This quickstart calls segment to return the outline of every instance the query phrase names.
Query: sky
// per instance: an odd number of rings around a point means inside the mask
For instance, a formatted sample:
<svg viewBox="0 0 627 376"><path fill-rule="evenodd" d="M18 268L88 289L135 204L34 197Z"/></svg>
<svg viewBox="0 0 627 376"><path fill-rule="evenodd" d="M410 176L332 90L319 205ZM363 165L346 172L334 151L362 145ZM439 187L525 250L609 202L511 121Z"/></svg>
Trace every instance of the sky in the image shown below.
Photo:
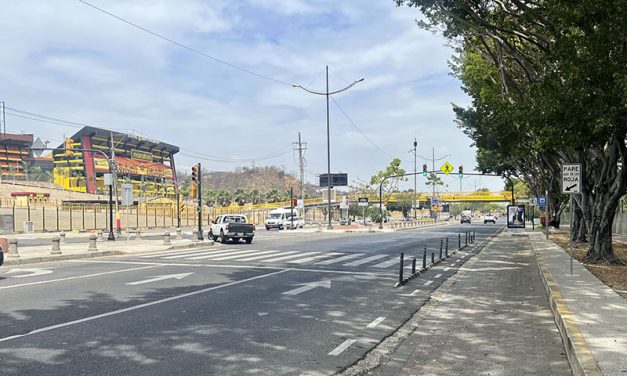
<svg viewBox="0 0 627 376"><path fill-rule="evenodd" d="M241 167L276 165L298 174L298 154L292 149L300 134L306 145L306 181L316 185L318 174L327 172L326 96L313 94L292 86L294 82L316 92L325 92L325 66L329 66L329 91L340 90L359 78L365 79L348 90L332 96L329 107L331 156L331 171L348 173L351 184L367 180L398 156L407 172L414 172L414 156L409 152L417 138L419 172L435 151L437 169L447 160L455 167L455 173L443 178L446 191L459 191L458 165L463 165L465 172L472 172L476 165L473 143L455 124L452 103L468 107L470 100L461 90L459 81L450 75L449 61L454 53L441 35L419 29L414 21L422 16L416 8L396 7L394 0L204 0L86 0L91 4L170 40L164 40L77 0L4 1L0 18L4 30L0 35L0 98L7 106L6 127L9 133L32 133L55 146L81 127L25 119L25 111L67 121L131 133L177 145L182 151L175 156L178 170L189 170L194 163L201 162L204 169L226 171ZM502 179L466 177L461 183L464 191L485 187L494 190L503 189ZM427 190L421 174L418 179L418 191ZM412 177L400 189L414 189Z"/></svg>

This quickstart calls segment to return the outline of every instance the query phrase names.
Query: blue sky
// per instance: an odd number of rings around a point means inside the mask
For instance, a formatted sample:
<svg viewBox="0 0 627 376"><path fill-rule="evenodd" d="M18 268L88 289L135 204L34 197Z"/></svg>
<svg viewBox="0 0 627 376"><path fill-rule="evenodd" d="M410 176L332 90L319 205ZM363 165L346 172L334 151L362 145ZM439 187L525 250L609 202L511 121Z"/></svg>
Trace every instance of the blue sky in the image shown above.
<svg viewBox="0 0 627 376"><path fill-rule="evenodd" d="M307 181L315 183L317 174L326 172L326 99L286 85L252 75L193 53L141 31L74 0L33 0L26 2L6 2L0 17L4 29L0 36L0 98L10 107L86 124L139 134L181 146L177 161L178 169L187 169L198 160L209 170L230 170L243 165L280 165L295 173L298 168L291 146L300 131L306 144ZM357 127L358 131L331 100L330 110L332 171L348 172L350 181L365 180L390 163L393 155L402 158L404 169L413 170L413 156L409 153L415 136L419 140L419 155L430 157L433 146L437 157L449 155L446 160L456 166L463 164L467 173L475 167L475 151L469 139L455 126L451 103L466 105L470 102L449 72L448 60L453 53L441 36L419 29L413 21L421 16L414 8L397 8L392 0L346 1L322 0L245 0L241 1L159 0L88 0L95 5L213 57L285 83L296 83L324 92L324 68L330 66L330 90L338 89L363 76L366 80L334 98ZM7 131L32 133L56 145L76 128L37 122L8 114ZM464 191L480 187L500 189L503 183L495 178L464 179ZM459 191L459 178L444 178L451 191ZM401 188L414 188L411 180ZM418 158L419 170L426 160ZM271 160L260 157L280 154Z"/></svg>

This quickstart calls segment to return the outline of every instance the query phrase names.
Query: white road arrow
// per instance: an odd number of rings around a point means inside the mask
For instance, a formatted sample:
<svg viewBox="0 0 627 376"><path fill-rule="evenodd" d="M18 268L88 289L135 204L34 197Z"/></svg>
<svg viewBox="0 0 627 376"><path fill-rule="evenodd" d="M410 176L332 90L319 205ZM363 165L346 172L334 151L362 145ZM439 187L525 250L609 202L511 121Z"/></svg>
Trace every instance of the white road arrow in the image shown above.
<svg viewBox="0 0 627 376"><path fill-rule="evenodd" d="M298 288L284 292L283 294L288 295L297 295L304 292L311 290L318 287L323 287L329 289L330 289L331 285L331 280L326 280L324 281L320 281L301 284L302 286Z"/></svg>
<svg viewBox="0 0 627 376"><path fill-rule="evenodd" d="M29 273L27 274L12 276L15 278L34 277L32 276L44 275L54 273L52 272L54 271L45 269L27 268L17 268L13 269L8 270L5 274L22 273Z"/></svg>
<svg viewBox="0 0 627 376"><path fill-rule="evenodd" d="M179 280L184 278L194 273L180 273L182 274L178 274L164 275L158 276L148 279L134 282L126 283L128 285L138 285L150 283L170 279L177 279Z"/></svg>

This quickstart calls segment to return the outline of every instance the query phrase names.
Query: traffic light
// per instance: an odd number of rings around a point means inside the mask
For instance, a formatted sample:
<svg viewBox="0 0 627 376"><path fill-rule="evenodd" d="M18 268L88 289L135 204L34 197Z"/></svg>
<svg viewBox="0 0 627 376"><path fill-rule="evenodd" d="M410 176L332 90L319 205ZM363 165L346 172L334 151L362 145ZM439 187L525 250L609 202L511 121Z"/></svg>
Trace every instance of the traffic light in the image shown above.
<svg viewBox="0 0 627 376"><path fill-rule="evenodd" d="M292 201L292 205L293 207L297 207L298 205L298 198L293 198Z"/></svg>
<svg viewBox="0 0 627 376"><path fill-rule="evenodd" d="M426 163L424 164L423 165L423 176L426 177L428 173L428 168Z"/></svg>
<svg viewBox="0 0 627 376"><path fill-rule="evenodd" d="M190 186L190 190L189 192L190 198L197 198L197 185L195 184L191 184Z"/></svg>
<svg viewBox="0 0 627 376"><path fill-rule="evenodd" d="M69 138L65 138L65 154L68 155L72 155L73 153L72 148L73 150L73 142L72 138L68 137Z"/></svg>
<svg viewBox="0 0 627 376"><path fill-rule="evenodd" d="M192 171L191 178L193 184L197 183L198 179L198 167L199 166L195 165L193 166L192 167Z"/></svg>
<svg viewBox="0 0 627 376"><path fill-rule="evenodd" d="M461 164L458 169L459 173L459 177L462 178L463 176L463 167Z"/></svg>

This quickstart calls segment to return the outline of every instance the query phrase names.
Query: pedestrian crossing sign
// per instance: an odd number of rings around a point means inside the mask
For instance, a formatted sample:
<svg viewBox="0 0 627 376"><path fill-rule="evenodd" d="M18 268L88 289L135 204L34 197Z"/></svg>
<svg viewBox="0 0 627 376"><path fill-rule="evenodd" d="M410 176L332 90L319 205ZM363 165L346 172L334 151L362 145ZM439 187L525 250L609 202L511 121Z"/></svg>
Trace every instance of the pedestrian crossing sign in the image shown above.
<svg viewBox="0 0 627 376"><path fill-rule="evenodd" d="M448 162L446 162L441 166L440 170L447 175L449 175L453 170L454 168L455 167Z"/></svg>

